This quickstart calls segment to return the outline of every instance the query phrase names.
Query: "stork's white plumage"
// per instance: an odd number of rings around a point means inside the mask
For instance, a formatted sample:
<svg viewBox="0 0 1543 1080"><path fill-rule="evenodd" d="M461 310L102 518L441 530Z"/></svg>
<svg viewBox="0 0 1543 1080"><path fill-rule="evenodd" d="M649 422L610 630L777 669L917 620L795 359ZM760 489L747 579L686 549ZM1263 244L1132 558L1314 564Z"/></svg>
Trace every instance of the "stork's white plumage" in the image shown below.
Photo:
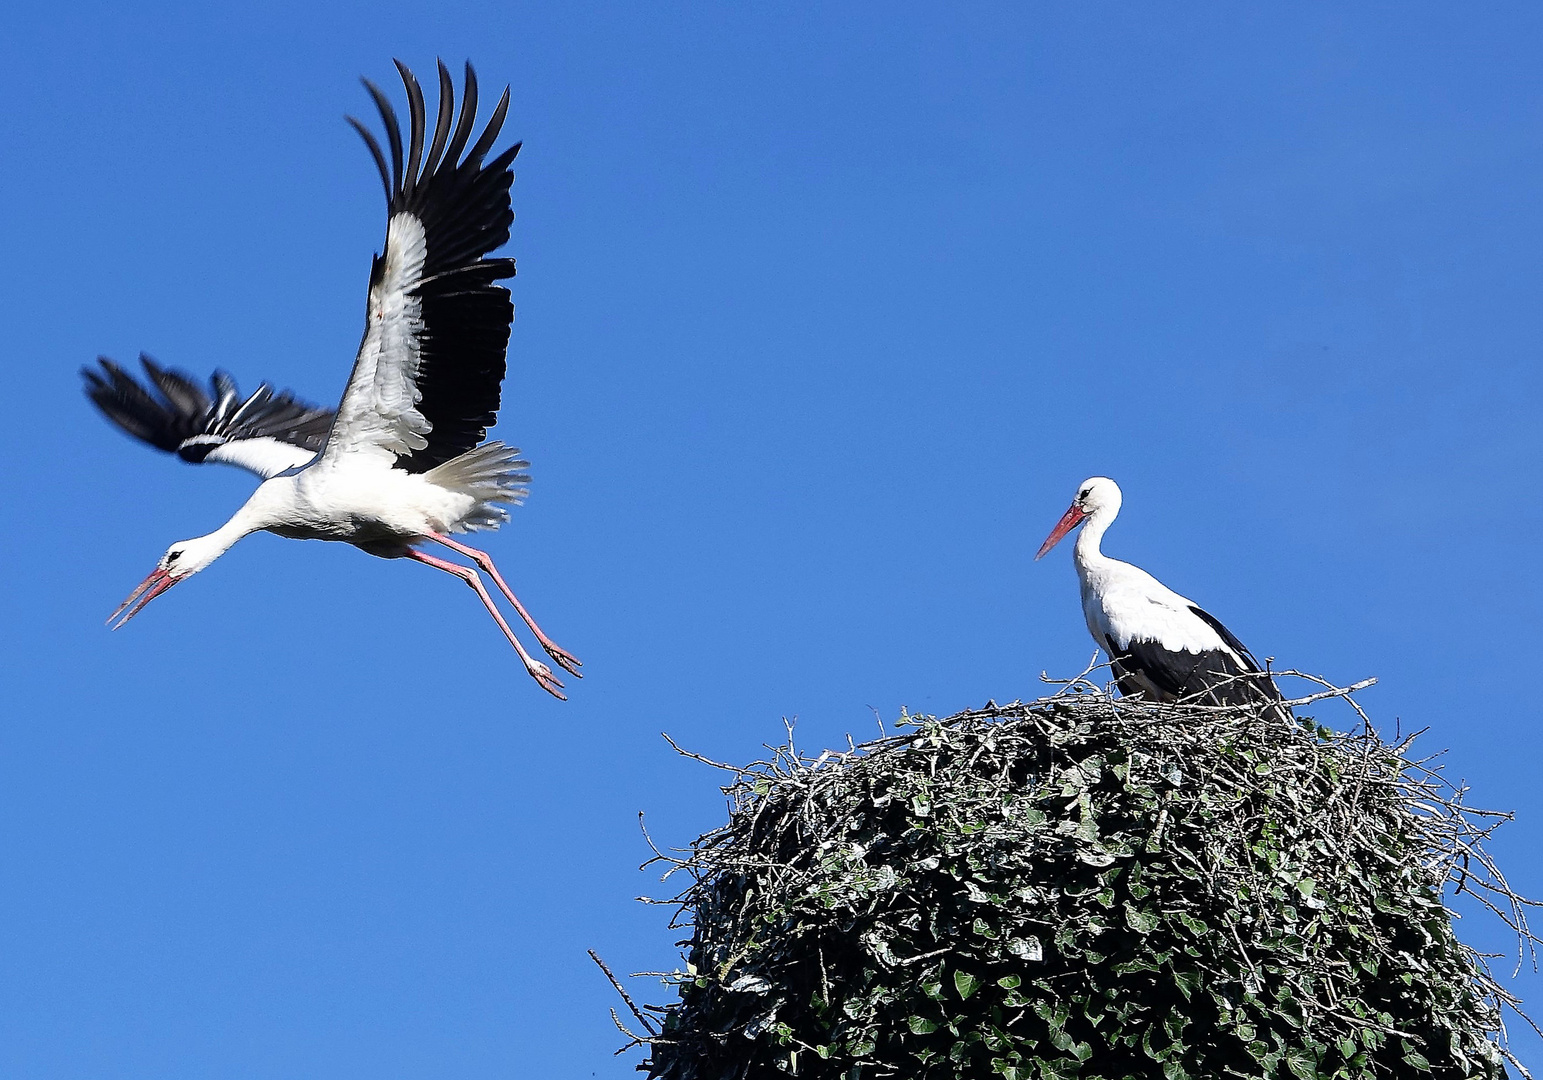
<svg viewBox="0 0 1543 1080"><path fill-rule="evenodd" d="M459 117L454 119L453 84L440 64L438 112L432 133L427 131L424 95L409 69L397 63L411 109L405 167L402 134L387 96L365 80L385 124L391 163L366 127L349 117L371 150L387 192L388 224L383 254L373 260L364 337L336 415L263 388L243 402L229 377L216 373L208 397L188 378L144 361L155 394L104 359L102 373L87 371L88 393L109 418L131 434L191 461L219 461L246 467L265 479L245 505L216 532L172 545L155 569L109 620L121 626L173 585L207 567L241 538L262 529L288 538L345 541L382 558L411 558L460 578L477 593L535 680L560 699L563 684L520 644L477 574L486 572L556 663L577 677L579 662L542 633L485 553L452 540L449 533L497 528L525 495L529 478L517 448L483 440L498 411L513 309L507 289L495 283L516 273L513 259L486 257L509 239L511 168L519 143L484 162L503 125L509 101L507 88L477 141L467 150L477 116L477 80L469 63ZM470 559L475 568L427 555L418 546L431 540Z"/></svg>
<svg viewBox="0 0 1543 1080"><path fill-rule="evenodd" d="M1071 505L1034 557L1043 558L1067 533L1082 525L1074 550L1085 621L1097 645L1109 655L1122 692L1165 702L1190 700L1211 704L1243 704L1282 700L1277 687L1247 648L1218 620L1141 569L1101 553L1101 540L1122 506L1122 493L1113 479L1095 477L1084 481Z"/></svg>

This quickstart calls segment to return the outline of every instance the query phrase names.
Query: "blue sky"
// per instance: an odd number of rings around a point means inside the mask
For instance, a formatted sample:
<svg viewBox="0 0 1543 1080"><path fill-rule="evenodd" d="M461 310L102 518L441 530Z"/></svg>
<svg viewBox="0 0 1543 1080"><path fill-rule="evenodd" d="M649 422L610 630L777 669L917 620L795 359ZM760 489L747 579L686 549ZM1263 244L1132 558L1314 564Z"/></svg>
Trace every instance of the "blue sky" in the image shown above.
<svg viewBox="0 0 1543 1080"><path fill-rule="evenodd" d="M1105 545L1214 611L1260 654L1343 681L1379 677L1364 703L1386 727L1422 727L1479 804L1518 811L1495 845L1519 886L1543 895L1537 648L1543 232L1543 15L1529 5L1294 5L1290 15L1229 5L413 5L20 5L0 16L0 193L8 384L0 681L0 1075L33 1078L624 1077L608 989L583 953L593 946L621 970L670 966L673 935L632 896L655 891L635 815L663 842L682 842L722 820L714 774L671 753L659 732L718 759L748 760L794 716L804 745L836 745L907 708L938 713L1040 693L1039 672L1074 674L1090 656L1067 547L1038 565L1030 558L1085 475L1119 479L1126 507ZM536 475L532 500L488 546L546 629L587 663L567 705L541 694L467 592L440 574L335 546L253 537L116 635L100 623L171 542L214 529L252 488L243 473L186 467L132 444L97 418L79 393L77 368L100 353L276 382L320 403L336 400L358 340L369 260L383 233L378 179L343 113L369 114L359 74L388 82L393 55L426 72L437 54L513 87L518 312L499 436L526 448ZM1505 936L1470 918L1467 940L1503 951Z"/></svg>

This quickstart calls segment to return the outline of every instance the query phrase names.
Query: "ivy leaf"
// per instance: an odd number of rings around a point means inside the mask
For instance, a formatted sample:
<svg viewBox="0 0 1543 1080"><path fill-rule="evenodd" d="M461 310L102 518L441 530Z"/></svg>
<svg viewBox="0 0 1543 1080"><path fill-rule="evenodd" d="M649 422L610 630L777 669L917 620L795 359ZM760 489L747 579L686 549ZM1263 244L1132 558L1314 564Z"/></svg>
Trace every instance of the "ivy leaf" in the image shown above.
<svg viewBox="0 0 1543 1080"><path fill-rule="evenodd" d="M980 985L980 981L974 976L964 971L955 971L953 978L955 988L962 1000L967 1000L973 995Z"/></svg>
<svg viewBox="0 0 1543 1080"><path fill-rule="evenodd" d="M1210 928L1204 921L1185 912L1179 912L1175 917L1187 930L1197 938L1201 938L1209 933Z"/></svg>
<svg viewBox="0 0 1543 1080"><path fill-rule="evenodd" d="M1043 948L1038 938L1034 936L1029 936L1025 938L1014 938L1007 944L1007 951L1013 955L1022 959L1038 962L1043 959Z"/></svg>
<svg viewBox="0 0 1543 1080"><path fill-rule="evenodd" d="M1138 934L1146 935L1151 933L1160 924L1157 916L1126 903L1124 907L1125 922L1127 926Z"/></svg>
<svg viewBox="0 0 1543 1080"><path fill-rule="evenodd" d="M1173 976L1175 984L1183 995L1186 1001L1190 1000L1195 990L1199 988L1201 977L1200 973L1196 971L1176 971Z"/></svg>
<svg viewBox="0 0 1543 1080"><path fill-rule="evenodd" d="M1289 1071L1300 1080L1317 1080L1318 1072L1312 1057L1300 1051L1292 1051L1285 1059L1285 1063Z"/></svg>

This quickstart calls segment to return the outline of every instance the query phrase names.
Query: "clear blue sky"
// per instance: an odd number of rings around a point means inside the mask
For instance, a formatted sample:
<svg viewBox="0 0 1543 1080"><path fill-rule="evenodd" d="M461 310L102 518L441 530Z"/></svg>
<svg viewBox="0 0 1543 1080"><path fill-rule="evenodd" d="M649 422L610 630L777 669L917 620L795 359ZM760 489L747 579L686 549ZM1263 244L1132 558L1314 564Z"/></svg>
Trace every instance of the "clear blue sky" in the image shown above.
<svg viewBox="0 0 1543 1080"><path fill-rule="evenodd" d="M1217 5L850 5L385 3L19 5L0 17L0 202L6 377L0 749L0 1076L36 1078L575 1078L630 1076L588 946L629 971L674 961L660 911L641 908L639 809L662 842L682 842L722 820L713 773L673 756L659 732L719 759L747 760L794 715L807 746L834 745L907 708L938 713L1039 693L1039 672L1075 673L1090 654L1067 549L1029 561L1084 476L1107 473L1125 487L1125 511L1105 545L1207 606L1261 654L1341 680L1382 679L1364 698L1382 724L1424 727L1481 804L1519 812L1497 845L1519 885L1543 895L1543 796L1539 789L1540 303L1543 292L1543 16L1530 4L1294 5L1290 16ZM170 543L217 527L253 486L240 472L190 468L131 444L81 398L76 369L99 353L272 381L322 403L337 399L361 330L364 282L383 229L378 178L342 114L370 110L357 75L390 81L392 55L426 71L437 54L514 88L517 313L500 435L529 451L535 493L489 547L535 613L589 673L564 705L538 691L467 591L440 575L336 546L253 537L116 635L100 623ZM1469 919L1469 941L1505 950L1505 937Z"/></svg>

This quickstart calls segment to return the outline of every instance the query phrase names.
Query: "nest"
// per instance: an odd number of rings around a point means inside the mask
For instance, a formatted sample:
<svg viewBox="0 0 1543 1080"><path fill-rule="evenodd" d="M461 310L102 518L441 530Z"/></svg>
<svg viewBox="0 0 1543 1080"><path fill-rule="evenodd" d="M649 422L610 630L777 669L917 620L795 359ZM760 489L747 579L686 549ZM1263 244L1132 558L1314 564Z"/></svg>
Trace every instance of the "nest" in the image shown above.
<svg viewBox="0 0 1543 1080"><path fill-rule="evenodd" d="M766 761L730 772L728 823L675 856L655 853L691 883L669 902L691 929L683 970L661 973L679 997L663 1006L630 1007L643 1032L626 1032L649 1053L639 1069L660 1080L1039 1078L1263 1078L1506 1077L1506 1061L1528 1075L1505 1048L1502 1009L1517 1005L1478 954L1455 937L1443 896L1448 887L1472 893L1532 945L1523 907L1482 847L1505 815L1471 809L1434 763L1412 758L1409 738L1387 743L1367 723L1358 735L1240 707L1161 705L1110 697L1081 679L1053 697L939 718L904 716L902 734L811 759L788 742Z"/></svg>

